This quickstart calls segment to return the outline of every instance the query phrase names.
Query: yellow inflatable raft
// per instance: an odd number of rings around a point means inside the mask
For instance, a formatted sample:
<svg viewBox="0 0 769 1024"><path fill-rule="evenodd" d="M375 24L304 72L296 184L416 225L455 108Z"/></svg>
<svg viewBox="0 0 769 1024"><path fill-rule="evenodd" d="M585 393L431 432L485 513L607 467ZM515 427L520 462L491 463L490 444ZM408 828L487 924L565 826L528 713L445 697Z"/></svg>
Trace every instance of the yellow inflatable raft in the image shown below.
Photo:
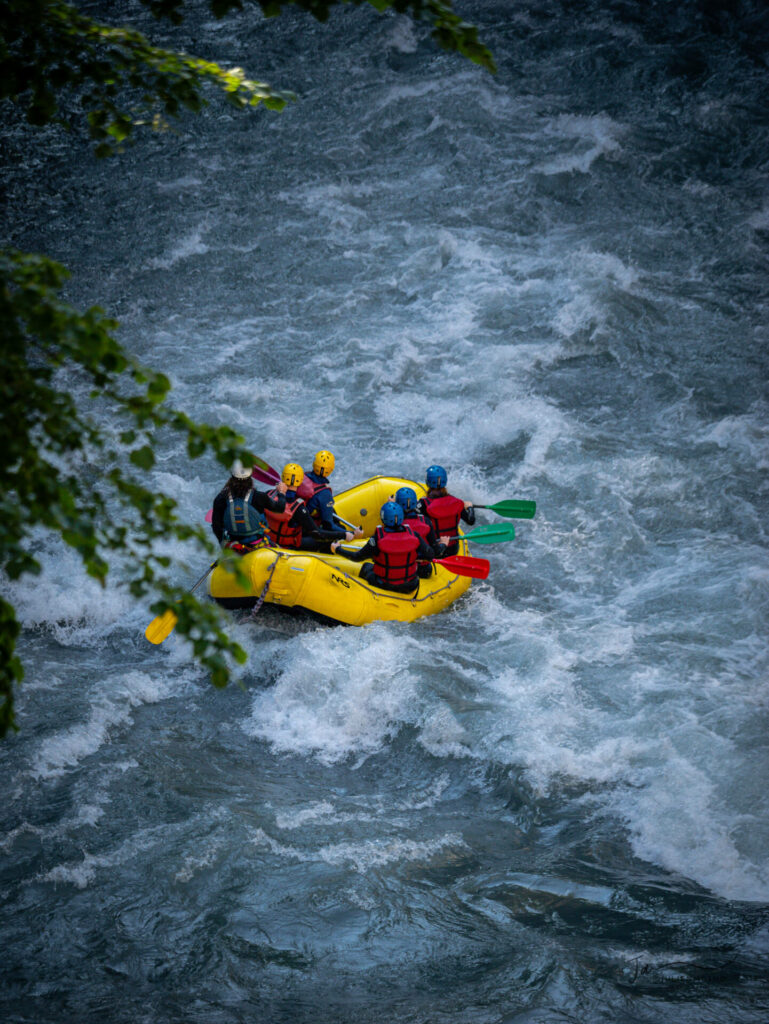
<svg viewBox="0 0 769 1024"><path fill-rule="evenodd" d="M434 565L432 577L420 580L418 589L412 595L402 595L373 587L357 576L362 563L353 563L342 556L305 551L277 548L261 548L242 557L241 566L251 584L245 589L239 585L234 575L217 566L209 580L210 596L228 606L247 606L262 597L265 602L281 607L303 609L341 623L360 626L375 620L409 621L444 610L469 588L472 579L465 576L456 576L443 566ZM360 526L368 538L379 523L380 507L402 486L412 487L420 498L426 493L423 485L401 478L378 476L335 496L336 514L349 523ZM461 540L459 554L468 555L466 542ZM348 545L352 547L366 542L362 540Z"/></svg>

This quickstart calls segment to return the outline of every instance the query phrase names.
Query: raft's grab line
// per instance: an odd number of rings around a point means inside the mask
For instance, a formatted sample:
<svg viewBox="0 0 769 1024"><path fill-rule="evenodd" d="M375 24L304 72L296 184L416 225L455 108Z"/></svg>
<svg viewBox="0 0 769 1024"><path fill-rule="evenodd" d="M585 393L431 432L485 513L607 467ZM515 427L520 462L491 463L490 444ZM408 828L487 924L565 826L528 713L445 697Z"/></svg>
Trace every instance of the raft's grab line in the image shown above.
<svg viewBox="0 0 769 1024"><path fill-rule="evenodd" d="M412 595L385 590L371 586L358 576L354 576L334 565L334 574L339 575L365 590L375 597L389 600L393 599L413 604L428 600L444 590L454 587L456 580L463 578L452 573L452 578L440 587L419 598L419 584ZM314 558L326 565L330 564L315 552L307 551L302 553L301 558ZM297 556L282 549L274 552L279 558L290 559ZM359 542L350 542L347 547L362 546L366 539ZM426 582L420 578L419 583Z"/></svg>

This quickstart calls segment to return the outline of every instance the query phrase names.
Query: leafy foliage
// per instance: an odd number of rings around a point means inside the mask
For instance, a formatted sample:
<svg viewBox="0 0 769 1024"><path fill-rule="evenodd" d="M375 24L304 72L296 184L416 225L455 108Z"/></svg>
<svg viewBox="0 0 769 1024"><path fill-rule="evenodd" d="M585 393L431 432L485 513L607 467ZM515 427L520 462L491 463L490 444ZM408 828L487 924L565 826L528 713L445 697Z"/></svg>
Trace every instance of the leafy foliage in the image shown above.
<svg viewBox="0 0 769 1024"><path fill-rule="evenodd" d="M464 21L454 10L449 0L254 0L267 17L277 16L285 6L293 6L305 10L322 23L328 19L331 8L343 4L353 4L357 7L367 2L379 12L391 9L401 14L408 14L416 20L423 20L432 26L432 36L443 49L457 52L491 71L496 70L493 58L489 50L479 42L476 27ZM185 6L189 7L189 0L141 0L157 17L166 17L177 22L181 20ZM240 10L249 5L243 0L210 0L210 9L219 18L234 9Z"/></svg>
<svg viewBox="0 0 769 1024"><path fill-rule="evenodd" d="M203 90L210 85L235 107L254 107L261 103L272 110L281 110L291 94L275 92L266 84L248 79L241 68L224 69L212 61L154 47L139 31L102 25L83 15L71 4L41 0L12 0L0 6L0 59L4 71L0 79L0 98L9 98L25 107L28 122L39 127L53 121L69 127L73 116L65 112L67 98L74 94L76 111L84 113L98 156L111 155L132 133L134 126L148 123L160 127L166 116L177 116L184 110L198 112L206 102Z"/></svg>
<svg viewBox="0 0 769 1024"><path fill-rule="evenodd" d="M168 581L169 557L158 553L158 539L171 537L212 551L211 539L202 528L179 520L176 502L143 486L133 473L152 470L157 432L172 430L183 435L190 459L211 452L226 467L237 457L247 464L254 456L243 447L245 439L228 428L200 424L166 403L171 384L165 376L138 363L113 337L118 324L96 306L81 313L59 298L68 271L44 256L0 250L0 570L11 579L42 571L35 552L35 531L44 526L78 553L89 575L104 585L112 550L137 569L127 583L133 596L158 595L150 610L159 615L172 608L177 620L176 630L191 641L195 656L209 669L214 685L226 685L232 660L243 663L246 654L224 632L218 609ZM4 0L0 7L0 99L23 109L31 125L69 125L84 119L99 157L119 152L139 124L161 125L165 117L200 111L210 89L238 108L282 109L290 95L248 78L240 67L228 69L198 57L154 47L140 32L98 23L61 0ZM291 3L323 22L335 4L368 2L379 11L391 9L430 23L437 43L493 70L491 54L478 42L476 29L457 16L447 0L255 0L265 16L274 16ZM14 727L13 688L24 676L15 648L20 629L12 603L0 597L0 737ZM179 22L190 5L188 0L141 0L157 16ZM243 0L207 0L217 18L244 6ZM238 558L221 551L218 558L238 574ZM104 425L122 423L117 431Z"/></svg>
<svg viewBox="0 0 769 1024"><path fill-rule="evenodd" d="M58 293L67 275L66 269L44 257L12 251L0 253L0 433L3 455L0 465L0 568L12 579L41 572L35 552L35 528L44 525L79 553L88 574L103 584L109 567L105 552L120 551L137 570L128 587L136 598L154 590L162 597L152 610L163 611L172 604L179 618L178 631L192 639L194 650L219 684L226 682L228 655L242 662L245 653L223 633L214 606L202 605L163 577L171 561L154 550L158 538L194 540L209 550L212 545L203 529L180 521L173 499L150 491L125 471L125 462L145 471L153 467L155 432L168 428L186 435L187 452L192 459L210 450L226 466L237 456L247 463L254 455L244 448L243 438L228 428L199 424L165 402L171 384L163 374L146 368L125 352L111 333L118 325L95 306L82 314L59 299ZM22 666L13 653L19 629L11 604L0 602L0 735L13 723L12 685L22 678ZM104 430L103 419L124 423L123 430ZM90 399L74 395L90 388Z"/></svg>

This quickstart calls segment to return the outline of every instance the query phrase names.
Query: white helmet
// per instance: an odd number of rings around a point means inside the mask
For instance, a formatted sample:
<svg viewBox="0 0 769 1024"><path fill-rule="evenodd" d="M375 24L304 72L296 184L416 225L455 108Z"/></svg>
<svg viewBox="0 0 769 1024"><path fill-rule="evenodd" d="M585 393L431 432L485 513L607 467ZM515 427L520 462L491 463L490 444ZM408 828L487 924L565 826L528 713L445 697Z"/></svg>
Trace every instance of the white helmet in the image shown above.
<svg viewBox="0 0 769 1024"><path fill-rule="evenodd" d="M231 466L231 475L237 479L245 480L251 477L251 470L244 467L242 462L240 459L236 459Z"/></svg>

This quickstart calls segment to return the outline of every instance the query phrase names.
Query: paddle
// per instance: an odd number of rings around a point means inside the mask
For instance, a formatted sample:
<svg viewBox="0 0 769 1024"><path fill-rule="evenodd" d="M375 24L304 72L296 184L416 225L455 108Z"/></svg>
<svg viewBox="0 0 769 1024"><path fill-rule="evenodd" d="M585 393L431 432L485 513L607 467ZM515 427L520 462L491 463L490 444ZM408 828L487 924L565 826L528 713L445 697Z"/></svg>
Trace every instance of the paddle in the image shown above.
<svg viewBox="0 0 769 1024"><path fill-rule="evenodd" d="M515 529L513 525L509 523L495 524L481 525L469 533L459 536L449 538L451 542L462 540L473 541L484 544L497 543L509 541L515 539Z"/></svg>
<svg viewBox="0 0 769 1024"><path fill-rule="evenodd" d="M260 482L270 485L274 485L280 482L281 477L273 470L269 466L270 472L262 471L256 464L252 469L252 477Z"/></svg>
<svg viewBox="0 0 769 1024"><path fill-rule="evenodd" d="M529 500L519 500L511 499L501 501L495 504L489 505L474 504L474 508L488 509L503 517L529 519L534 517L536 510L536 502Z"/></svg>
<svg viewBox="0 0 769 1024"><path fill-rule="evenodd" d="M358 527L339 516L335 511L333 515L335 519L349 530L353 532L358 529Z"/></svg>
<svg viewBox="0 0 769 1024"><path fill-rule="evenodd" d="M276 469L268 464L265 460L259 457L254 457L254 465L265 473L277 478L279 478L280 475Z"/></svg>
<svg viewBox="0 0 769 1024"><path fill-rule="evenodd" d="M154 618L145 631L145 636L151 644L159 645L168 637L175 627L178 618L172 609L167 609L162 615ZM194 592L206 579L218 564L218 560L213 562L204 574L190 589L190 593Z"/></svg>
<svg viewBox="0 0 769 1024"><path fill-rule="evenodd" d="M479 579L485 579L489 576L490 565L489 561L485 559L466 556L453 556L445 558L433 560L433 564L441 565L456 575L466 576Z"/></svg>

